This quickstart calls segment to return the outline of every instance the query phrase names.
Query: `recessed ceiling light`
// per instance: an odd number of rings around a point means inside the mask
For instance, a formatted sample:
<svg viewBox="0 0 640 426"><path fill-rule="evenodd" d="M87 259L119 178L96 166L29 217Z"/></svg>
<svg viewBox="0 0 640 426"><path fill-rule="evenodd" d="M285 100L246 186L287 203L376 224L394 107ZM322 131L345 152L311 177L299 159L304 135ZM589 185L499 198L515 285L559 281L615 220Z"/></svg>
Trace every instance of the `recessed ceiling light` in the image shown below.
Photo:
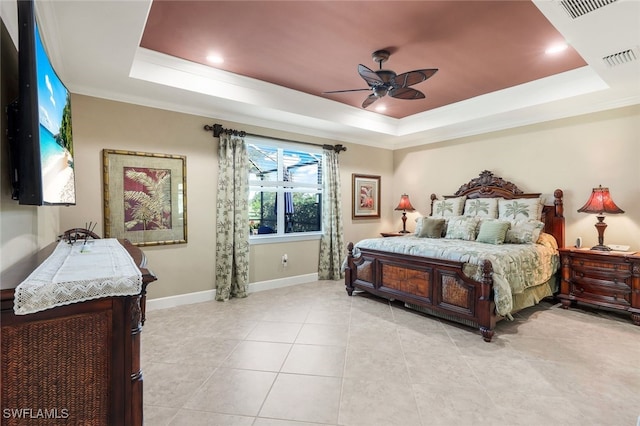
<svg viewBox="0 0 640 426"><path fill-rule="evenodd" d="M215 64L222 64L224 61L223 57L217 54L211 54L206 57L206 58L208 62Z"/></svg>
<svg viewBox="0 0 640 426"><path fill-rule="evenodd" d="M559 43L552 45L548 48L545 51L545 53L550 55L557 54L567 49L568 45L565 43Z"/></svg>

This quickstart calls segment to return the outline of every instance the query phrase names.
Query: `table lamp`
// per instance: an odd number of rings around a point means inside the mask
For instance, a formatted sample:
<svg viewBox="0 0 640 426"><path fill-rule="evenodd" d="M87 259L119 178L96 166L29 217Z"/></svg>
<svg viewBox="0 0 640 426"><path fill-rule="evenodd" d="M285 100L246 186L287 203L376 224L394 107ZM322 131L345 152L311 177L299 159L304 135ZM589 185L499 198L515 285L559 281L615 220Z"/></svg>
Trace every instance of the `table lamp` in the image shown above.
<svg viewBox="0 0 640 426"><path fill-rule="evenodd" d="M605 245L604 244L604 232L607 226L604 222L604 213L613 214L619 214L625 212L617 206L612 199L608 188L603 188L601 185L597 188L593 188L591 195L589 199L584 206L577 210L580 212L597 214L598 221L595 225L598 232L598 244L590 249L592 250L609 251L612 249Z"/></svg>
<svg viewBox="0 0 640 426"><path fill-rule="evenodd" d="M406 215L406 211L413 211L415 210L411 203L407 194L403 194L398 205L394 210L403 210L402 220L403 224L403 229L399 233L410 233L406 229L406 222L407 218Z"/></svg>

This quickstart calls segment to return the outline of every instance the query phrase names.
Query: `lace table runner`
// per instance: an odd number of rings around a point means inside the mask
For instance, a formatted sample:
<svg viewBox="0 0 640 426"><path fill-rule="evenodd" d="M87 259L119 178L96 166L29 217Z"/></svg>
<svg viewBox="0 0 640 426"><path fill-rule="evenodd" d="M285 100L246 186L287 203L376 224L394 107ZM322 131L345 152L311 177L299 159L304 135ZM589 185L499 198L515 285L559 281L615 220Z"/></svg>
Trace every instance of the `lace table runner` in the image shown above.
<svg viewBox="0 0 640 426"><path fill-rule="evenodd" d="M72 244L62 241L58 244L51 256L30 274L28 278L16 287L14 298L14 311L17 316L37 312L59 306L104 297L134 295L141 293L142 281L140 270L124 247L115 239L95 239L97 240L80 241Z"/></svg>

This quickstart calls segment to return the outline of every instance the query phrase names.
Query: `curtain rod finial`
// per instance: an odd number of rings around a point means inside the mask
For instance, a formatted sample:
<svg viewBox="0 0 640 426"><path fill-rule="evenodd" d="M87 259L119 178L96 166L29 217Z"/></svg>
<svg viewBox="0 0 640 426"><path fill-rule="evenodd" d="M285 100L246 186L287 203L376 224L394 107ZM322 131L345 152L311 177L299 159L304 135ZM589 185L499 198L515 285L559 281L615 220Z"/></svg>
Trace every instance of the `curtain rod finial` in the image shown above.
<svg viewBox="0 0 640 426"><path fill-rule="evenodd" d="M204 126L204 130L207 131L212 131L215 138L218 138L220 135L224 130L222 125L220 124L214 124L213 126L207 125Z"/></svg>
<svg viewBox="0 0 640 426"><path fill-rule="evenodd" d="M332 145L326 144L322 146L325 149L332 150L337 153L339 154L341 151L345 151L348 149L341 144Z"/></svg>

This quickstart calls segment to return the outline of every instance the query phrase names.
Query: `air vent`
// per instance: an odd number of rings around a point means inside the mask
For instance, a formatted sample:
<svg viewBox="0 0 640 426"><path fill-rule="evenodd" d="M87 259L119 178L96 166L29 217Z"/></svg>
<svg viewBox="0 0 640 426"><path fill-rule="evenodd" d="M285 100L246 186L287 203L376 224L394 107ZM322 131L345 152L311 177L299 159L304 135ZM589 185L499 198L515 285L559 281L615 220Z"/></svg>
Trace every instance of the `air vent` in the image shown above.
<svg viewBox="0 0 640 426"><path fill-rule="evenodd" d="M620 65L634 61L638 59L638 55L634 49L627 49L627 50L606 56L602 58L605 63L610 67L612 67Z"/></svg>
<svg viewBox="0 0 640 426"><path fill-rule="evenodd" d="M568 13L573 20L581 16L594 11L600 8L615 2L616 0L559 0L559 2Z"/></svg>

